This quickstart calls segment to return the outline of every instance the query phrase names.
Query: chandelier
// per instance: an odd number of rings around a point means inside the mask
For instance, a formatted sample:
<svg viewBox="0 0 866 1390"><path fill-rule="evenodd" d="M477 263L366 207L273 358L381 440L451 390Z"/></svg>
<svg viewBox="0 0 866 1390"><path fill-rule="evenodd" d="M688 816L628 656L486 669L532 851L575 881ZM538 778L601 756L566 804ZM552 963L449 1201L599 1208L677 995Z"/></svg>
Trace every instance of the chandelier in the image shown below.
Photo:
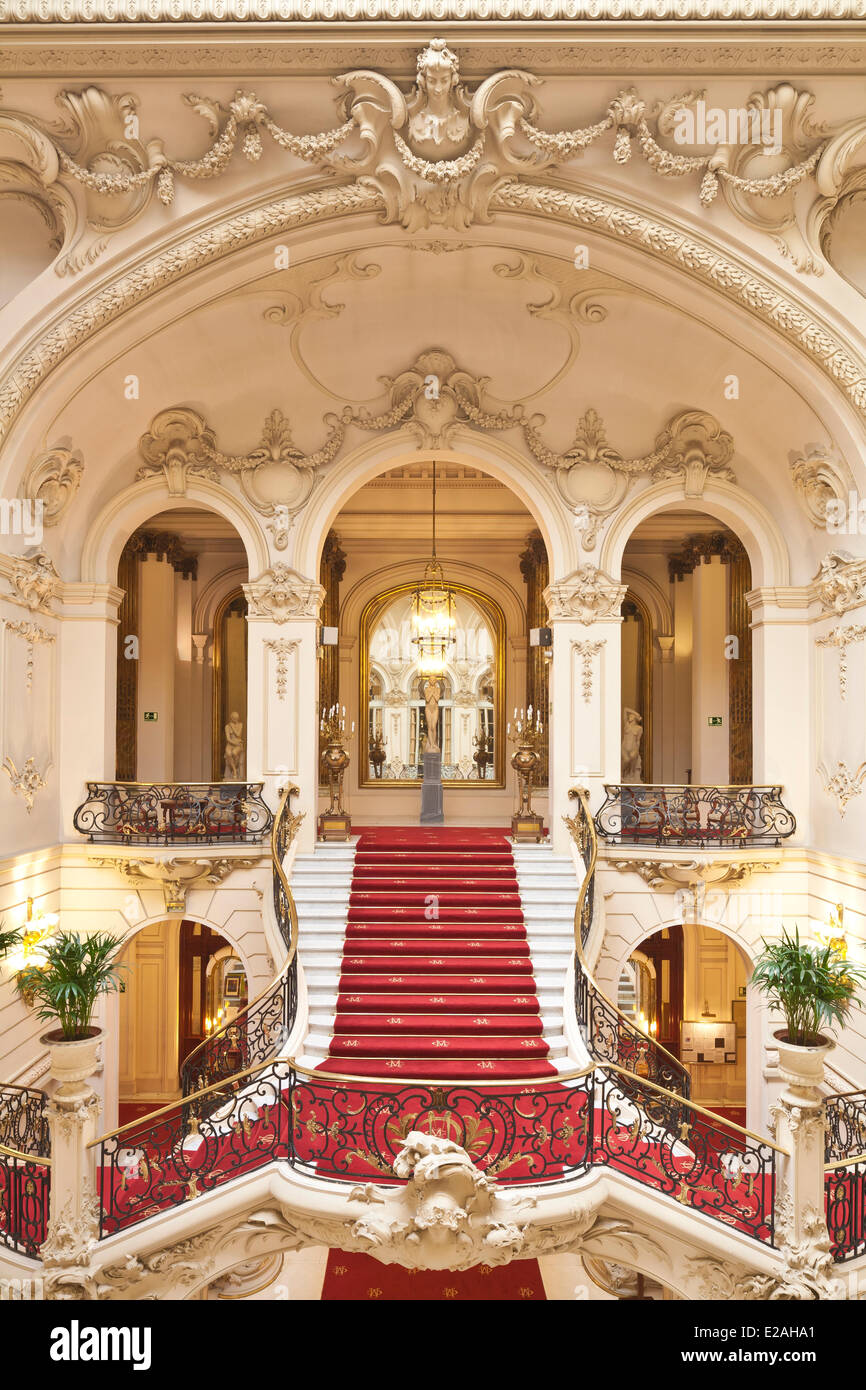
<svg viewBox="0 0 866 1390"><path fill-rule="evenodd" d="M436 556L436 464L434 460L433 465L432 529L432 555L425 568L423 581L413 593L411 622L413 635L412 640L418 649L417 668L420 675L429 677L440 676L444 673L450 648L456 641L455 593L445 584L442 568Z"/></svg>

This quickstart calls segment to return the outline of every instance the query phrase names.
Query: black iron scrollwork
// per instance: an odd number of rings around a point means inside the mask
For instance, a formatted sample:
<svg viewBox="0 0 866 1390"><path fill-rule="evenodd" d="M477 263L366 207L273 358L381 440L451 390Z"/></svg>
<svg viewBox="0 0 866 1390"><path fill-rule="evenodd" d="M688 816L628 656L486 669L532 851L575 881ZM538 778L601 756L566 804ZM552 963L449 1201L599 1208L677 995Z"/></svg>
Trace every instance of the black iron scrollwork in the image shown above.
<svg viewBox="0 0 866 1390"><path fill-rule="evenodd" d="M610 844L624 845L685 846L696 848L728 847L753 844L779 845L782 839L790 837L796 829L795 816L781 803L782 786L682 786L619 784L605 786L606 798L595 818L598 833Z"/></svg>
<svg viewBox="0 0 866 1390"><path fill-rule="evenodd" d="M93 842L133 844L219 844L260 843L271 831L273 816L262 796L263 783L165 784L110 783L87 782L87 800L75 810L73 820L74 828Z"/></svg>

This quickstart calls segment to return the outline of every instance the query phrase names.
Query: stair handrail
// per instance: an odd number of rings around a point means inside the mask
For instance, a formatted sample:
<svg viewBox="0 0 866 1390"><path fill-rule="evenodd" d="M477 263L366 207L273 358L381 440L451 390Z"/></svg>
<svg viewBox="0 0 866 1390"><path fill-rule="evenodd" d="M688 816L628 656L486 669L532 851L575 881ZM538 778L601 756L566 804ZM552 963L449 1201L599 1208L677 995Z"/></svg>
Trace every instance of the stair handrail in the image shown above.
<svg viewBox="0 0 866 1390"><path fill-rule="evenodd" d="M762 1222L772 1245L775 1239L772 1210L775 1187L775 1154L788 1155L783 1147L700 1106L682 1094L613 1061L595 1057L590 1066L557 1075L532 1078L448 1081L408 1077L375 1079L375 1088L386 1087L389 1093L422 1086L438 1092L481 1089L513 1090L523 1095L595 1076L590 1099L594 1114L596 1085L614 1084L628 1104L639 1098L652 1133L654 1126L663 1127L670 1137L677 1130L684 1145L693 1126L687 1118L693 1113L725 1137L732 1135L761 1146L770 1157L757 1156L769 1165L771 1193L766 1220ZM319 1087L370 1086L374 1078L308 1069L292 1058L265 1060L196 1090L188 1096L99 1137L88 1146L92 1149L112 1141L112 1154L120 1147L116 1141L127 1135L135 1142L147 1130L170 1124L167 1116L175 1114L179 1123L176 1136L182 1146L185 1138L198 1133L199 1124L210 1119L220 1122L218 1111L253 1085L257 1076L271 1068L280 1093L288 1082L290 1112L294 1115L293 1097L299 1075L309 1077ZM585 794L573 789L570 795L579 798L584 819L582 855L586 871L575 914L576 976L584 976L597 997L616 1012L630 1030L682 1067L661 1045L630 1023L603 994L586 965L581 927L589 903L588 935L597 855L597 837ZM297 913L282 865L288 797L287 790L275 820L272 841L275 903L279 900L290 928L290 954L283 971L297 958ZM280 1159L296 1166L289 1141L283 1153L262 1153L259 1167ZM584 1168L600 1162L591 1143ZM357 1180L357 1175L341 1175L335 1179L323 1172L319 1176L326 1180ZM107 1156L103 1147L99 1167L103 1183ZM187 1196L198 1196L193 1177ZM138 1218L133 1224L149 1219L155 1212ZM757 1230L750 1233L755 1239L764 1240ZM101 1236L109 1235L102 1220Z"/></svg>
<svg viewBox="0 0 866 1390"><path fill-rule="evenodd" d="M48 1098L47 1093L40 1089L6 1082L0 1084L0 1148L18 1152L18 1144L7 1142L13 1134L13 1125L6 1121L14 1119L14 1114L6 1110L6 1102L12 1101L12 1111L27 1115L23 1138L27 1140L33 1127L33 1157L46 1157L50 1155L50 1136L44 1112ZM20 1126L14 1126L16 1137L21 1139ZM15 1093L8 1097L9 1092Z"/></svg>
<svg viewBox="0 0 866 1390"><path fill-rule="evenodd" d="M688 1100L690 1093L690 1075L682 1063L659 1042L632 1022L600 988L585 957L584 948L591 929L594 906L594 885L598 854L596 827L585 788L569 788L569 798L578 802L578 816L564 818L584 863L585 872L580 888L574 919L575 955L575 1008L580 1029L591 1056L597 1056L597 1049L604 1046L593 1027L599 1011L612 1022L619 1051L622 1028L635 1044L635 1068L625 1068L641 1079L651 1080L635 1069L640 1063L654 1068L657 1076L678 1084L661 1087ZM597 1060L613 1065L615 1059L602 1055Z"/></svg>

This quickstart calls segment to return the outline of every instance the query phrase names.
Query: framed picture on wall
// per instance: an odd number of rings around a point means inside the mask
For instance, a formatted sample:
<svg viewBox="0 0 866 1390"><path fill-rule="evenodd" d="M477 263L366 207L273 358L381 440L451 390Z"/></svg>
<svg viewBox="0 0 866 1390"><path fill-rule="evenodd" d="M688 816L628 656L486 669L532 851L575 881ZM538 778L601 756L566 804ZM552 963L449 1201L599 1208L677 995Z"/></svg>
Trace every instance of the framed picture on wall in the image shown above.
<svg viewBox="0 0 866 1390"><path fill-rule="evenodd" d="M736 999L731 1002L731 1014L735 1027L737 1040L744 1039L746 1035L746 999Z"/></svg>
<svg viewBox="0 0 866 1390"><path fill-rule="evenodd" d="M226 999L240 998L242 991L242 984L243 976L239 973L234 973L226 976L224 982L224 995Z"/></svg>

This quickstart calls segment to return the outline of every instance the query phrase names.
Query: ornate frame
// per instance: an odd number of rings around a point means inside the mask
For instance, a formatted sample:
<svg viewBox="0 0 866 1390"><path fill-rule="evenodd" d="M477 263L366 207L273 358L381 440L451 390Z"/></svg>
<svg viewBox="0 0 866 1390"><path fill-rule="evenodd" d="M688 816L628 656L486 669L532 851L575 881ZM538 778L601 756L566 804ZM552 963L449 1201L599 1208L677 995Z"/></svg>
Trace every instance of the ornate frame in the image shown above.
<svg viewBox="0 0 866 1390"><path fill-rule="evenodd" d="M450 780L443 783L447 790L502 790L505 786L505 671L506 623L504 611L496 600L469 585L448 579L449 587L475 602L491 624L496 646L495 671L496 706L494 713L495 743L494 778L488 781ZM360 789L410 788L421 787L421 779L376 779L365 775L369 764L367 697L370 670L369 641L371 630L375 621L390 601L401 594L411 594L417 586L417 581L409 581L394 586L376 595L365 604L359 623L360 660L359 665L359 696L358 785Z"/></svg>
<svg viewBox="0 0 866 1390"><path fill-rule="evenodd" d="M217 783L223 780L224 752L222 736L223 718L222 708L224 663L225 617L230 606L241 597L249 605L243 586L237 586L228 592L220 601L214 613L213 626L212 707L212 736L211 740L212 780ZM246 630L247 642L247 700L243 712L245 726L248 722L249 642L249 631L248 626ZM246 726L244 732L246 738L248 732Z"/></svg>

